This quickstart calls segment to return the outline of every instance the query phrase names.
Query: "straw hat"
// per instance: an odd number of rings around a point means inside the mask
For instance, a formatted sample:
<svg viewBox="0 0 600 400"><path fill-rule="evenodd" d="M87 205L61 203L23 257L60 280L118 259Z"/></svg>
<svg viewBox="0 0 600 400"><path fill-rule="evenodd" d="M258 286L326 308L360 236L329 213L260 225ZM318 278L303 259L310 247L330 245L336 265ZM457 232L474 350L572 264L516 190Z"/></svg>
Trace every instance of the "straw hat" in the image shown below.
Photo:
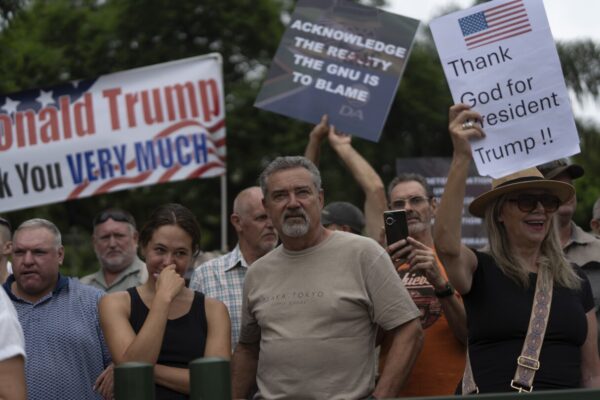
<svg viewBox="0 0 600 400"><path fill-rule="evenodd" d="M487 192L474 199L469 206L469 210L472 215L482 218L488 205L497 198L502 195L507 193L529 189L540 189L545 190L557 196L562 204L574 195L575 191L574 187L568 184L563 182L545 179L541 173L537 168L529 168L506 176L504 177L492 180L492 188Z"/></svg>

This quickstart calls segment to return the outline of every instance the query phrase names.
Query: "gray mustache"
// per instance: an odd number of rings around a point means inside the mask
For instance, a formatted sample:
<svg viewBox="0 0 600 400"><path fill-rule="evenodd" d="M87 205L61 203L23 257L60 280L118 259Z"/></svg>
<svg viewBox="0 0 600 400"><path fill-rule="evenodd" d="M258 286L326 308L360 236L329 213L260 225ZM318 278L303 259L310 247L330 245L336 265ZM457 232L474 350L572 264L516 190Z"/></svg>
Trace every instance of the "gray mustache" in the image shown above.
<svg viewBox="0 0 600 400"><path fill-rule="evenodd" d="M303 212L285 212L283 215L284 219L296 217L300 217L306 220L307 218L306 214Z"/></svg>

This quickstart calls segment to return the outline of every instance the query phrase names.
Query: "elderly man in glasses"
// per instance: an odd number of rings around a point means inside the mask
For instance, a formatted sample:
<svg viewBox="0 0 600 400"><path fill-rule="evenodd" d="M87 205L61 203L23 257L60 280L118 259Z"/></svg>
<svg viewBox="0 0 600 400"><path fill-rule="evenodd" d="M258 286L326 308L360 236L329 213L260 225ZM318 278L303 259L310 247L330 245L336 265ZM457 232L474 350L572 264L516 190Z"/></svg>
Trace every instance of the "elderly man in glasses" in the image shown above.
<svg viewBox="0 0 600 400"><path fill-rule="evenodd" d="M131 214L121 209L112 208L103 211L96 216L93 221L93 246L100 264L100 269L95 273L85 276L80 280L84 283L108 292L122 291L145 283L148 277L148 273L144 263L137 257L138 235L135 220Z"/></svg>
<svg viewBox="0 0 600 400"><path fill-rule="evenodd" d="M445 270L435 254L432 232L432 224L436 210L436 200L425 178L419 174L403 173L393 179L388 188L389 205L391 209L404 209L406 213L409 237L388 246L388 251L405 285L421 312L421 324L425 334L423 348L406 383L398 396L432 396L452 394L461 378L465 363L466 315L462 301L448 281ZM389 338L384 337L381 350L380 365L384 364L389 348Z"/></svg>
<svg viewBox="0 0 600 400"><path fill-rule="evenodd" d="M12 272L10 263L8 260L12 250L11 229L11 223L6 219L0 216L0 284L4 283L8 277Z"/></svg>

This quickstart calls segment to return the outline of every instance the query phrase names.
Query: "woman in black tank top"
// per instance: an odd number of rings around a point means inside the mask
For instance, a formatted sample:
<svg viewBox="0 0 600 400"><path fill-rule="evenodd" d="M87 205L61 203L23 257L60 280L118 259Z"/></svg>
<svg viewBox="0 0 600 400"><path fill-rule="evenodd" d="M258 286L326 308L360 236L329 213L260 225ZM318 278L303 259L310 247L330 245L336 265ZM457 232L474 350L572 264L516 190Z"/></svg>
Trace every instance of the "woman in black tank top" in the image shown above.
<svg viewBox="0 0 600 400"><path fill-rule="evenodd" d="M467 316L469 366L463 378L462 394L478 391L482 393L549 390L585 387L600 387L600 360L598 356L597 325L591 288L587 277L567 262L555 224L561 210L571 206L575 193L574 187L559 177L547 178L534 166L493 179L491 189L474 199L468 207L472 215L483 218L488 235L488 245L485 251L476 251L461 244L461 218L465 196L465 187L472 158L481 161L479 151L491 144L484 142L483 116L464 103L450 107L449 129L454 149L453 158L442 198L437 211L434 232L435 247L453 285L463 297ZM489 134L499 136L486 125Z"/></svg>
<svg viewBox="0 0 600 400"><path fill-rule="evenodd" d="M146 262L149 274L147 282L140 286L104 296L99 306L101 326L114 362L118 364L131 361L154 363L154 374L156 385L156 399L187 399L190 389L188 365L190 361L201 357L210 356L229 359L231 352L229 315L224 304L186 287L183 277L199 250L200 231L194 215L186 208L177 204L167 204L154 211L140 233L141 253Z"/></svg>

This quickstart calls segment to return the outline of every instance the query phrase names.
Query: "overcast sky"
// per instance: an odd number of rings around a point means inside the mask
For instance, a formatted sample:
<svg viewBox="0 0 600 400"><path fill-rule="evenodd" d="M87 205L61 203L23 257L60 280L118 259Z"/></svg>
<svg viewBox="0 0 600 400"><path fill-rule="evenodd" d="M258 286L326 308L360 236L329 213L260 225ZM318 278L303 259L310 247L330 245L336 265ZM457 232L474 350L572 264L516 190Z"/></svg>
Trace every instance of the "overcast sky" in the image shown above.
<svg viewBox="0 0 600 400"><path fill-rule="evenodd" d="M544 0L546 12L553 35L557 40L590 39L600 42L600 27L598 19L600 15L600 1L594 0ZM425 23L437 16L447 7L453 3L461 8L467 8L473 4L474 0L389 0L386 9L395 13L418 19ZM585 118L591 118L600 125L600 101L587 100L584 105L574 103L574 112L579 116Z"/></svg>

